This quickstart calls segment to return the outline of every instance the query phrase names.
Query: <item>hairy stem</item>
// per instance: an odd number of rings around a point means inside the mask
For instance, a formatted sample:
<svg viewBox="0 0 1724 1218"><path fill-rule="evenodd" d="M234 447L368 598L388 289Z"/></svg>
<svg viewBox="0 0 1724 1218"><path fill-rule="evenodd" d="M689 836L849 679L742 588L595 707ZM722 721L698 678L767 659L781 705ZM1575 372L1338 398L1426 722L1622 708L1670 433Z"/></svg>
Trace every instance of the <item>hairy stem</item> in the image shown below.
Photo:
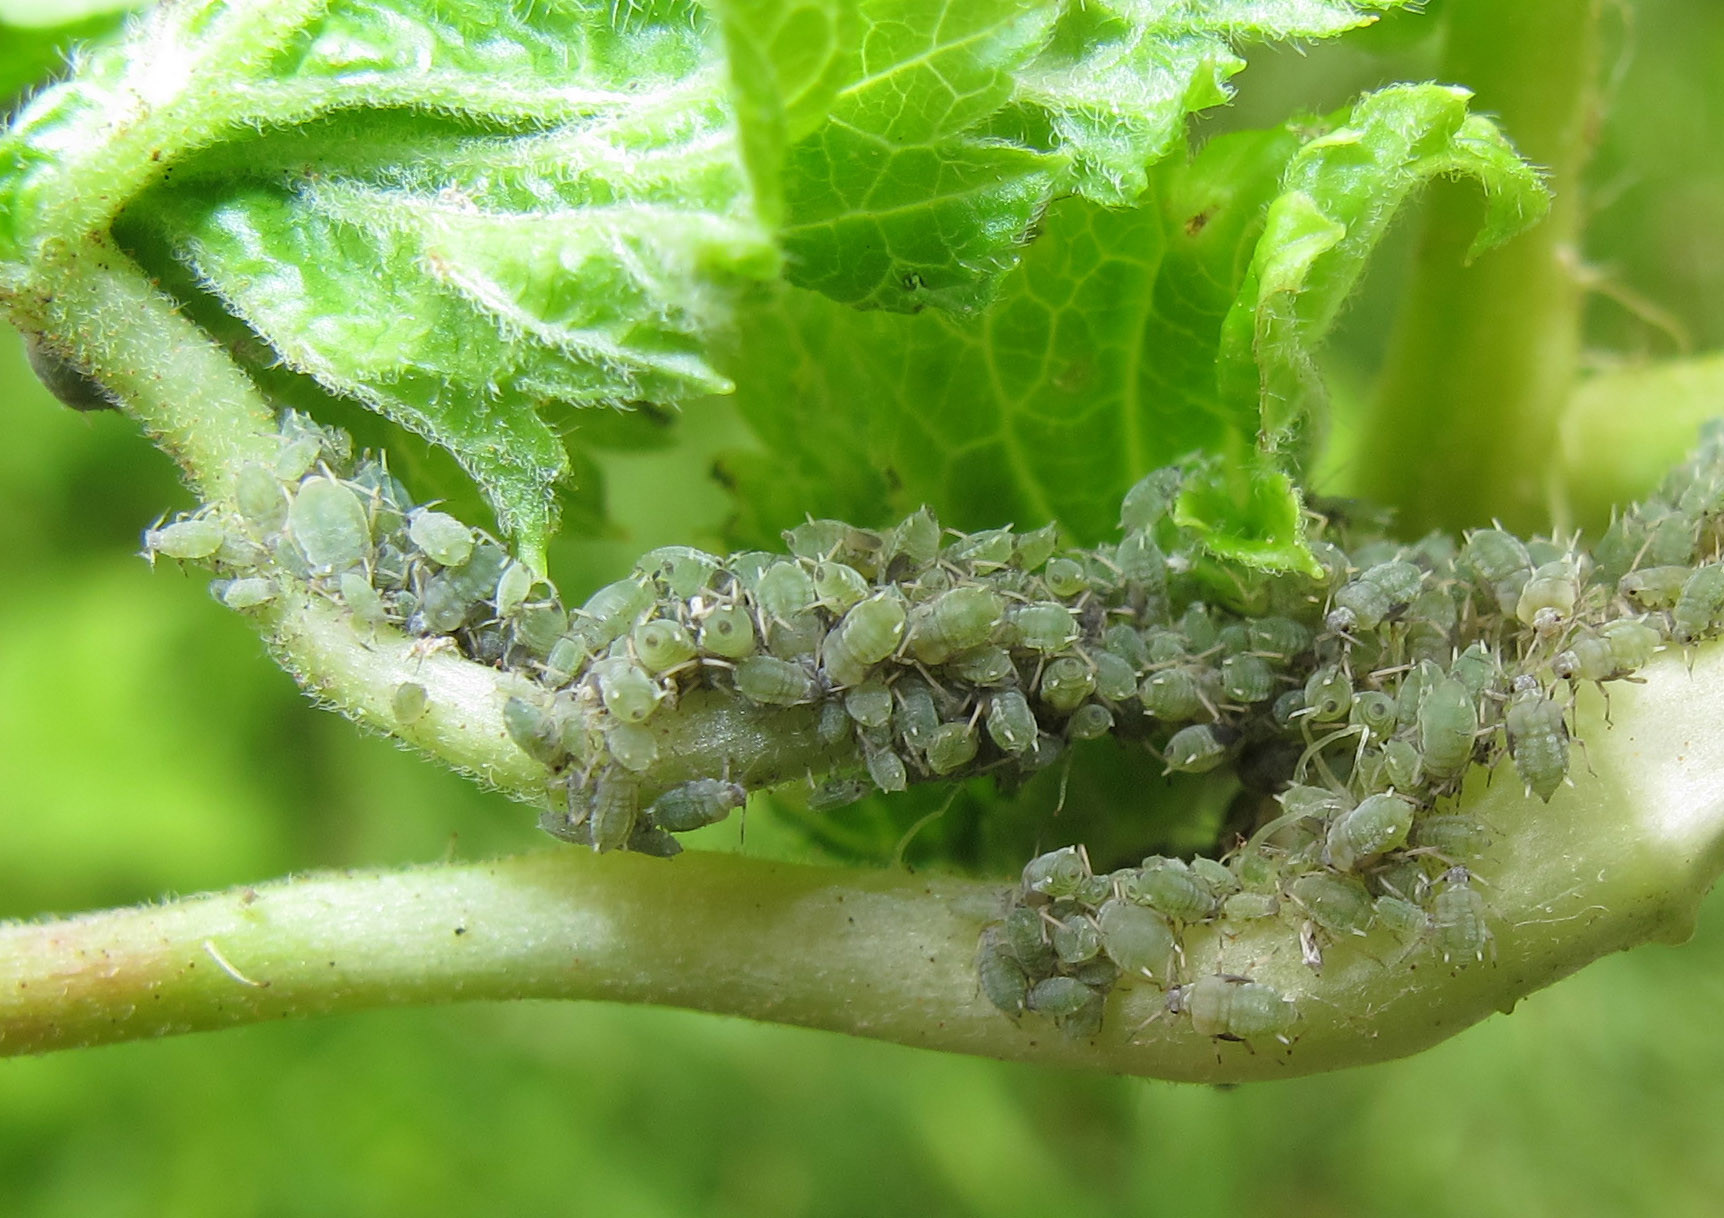
<svg viewBox="0 0 1724 1218"><path fill-rule="evenodd" d="M1523 796L1510 768L1474 773L1461 808L1498 831L1498 844L1475 869L1490 910L1493 949L1485 960L1444 961L1429 942L1402 947L1383 933L1327 946L1321 972L1302 964L1292 922L1265 918L1230 939L1192 927L1186 938L1185 976L1248 972L1296 1000L1300 1016L1292 1045L1215 1042L1166 1009L1162 990L1144 983L1114 994L1100 1035L1071 1041L1032 1016L1014 1024L978 995L972 963L979 929L1002 908L1000 887L946 878L767 863L720 855L688 855L674 863L569 850L484 863L299 879L141 908L0 928L0 1052L19 1053L392 1005L477 999L558 998L643 1002L721 1012L981 1055L1209 1082L1284 1077L1416 1053L1604 954L1650 940L1679 941L1689 934L1699 902L1724 862L1724 647L1710 646L1693 659L1667 654L1646 671L1646 684L1615 689L1608 728L1601 698L1588 691L1578 712L1592 765L1547 805Z"/></svg>
<svg viewBox="0 0 1724 1218"><path fill-rule="evenodd" d="M1371 417L1364 426L1358 492L1399 507L1410 530L1467 527L1493 515L1515 530L1542 527L1548 519L1550 455L1556 447L1559 416L1571 393L1579 351L1582 288L1576 273L1583 212L1580 178L1591 151L1598 117L1599 0L1454 0L1448 7L1448 41L1443 74L1476 90L1478 110L1494 112L1524 154L1547 170L1555 201L1545 223L1467 266L1463 260L1478 223L1477 191L1457 182L1432 189L1411 280Z"/></svg>

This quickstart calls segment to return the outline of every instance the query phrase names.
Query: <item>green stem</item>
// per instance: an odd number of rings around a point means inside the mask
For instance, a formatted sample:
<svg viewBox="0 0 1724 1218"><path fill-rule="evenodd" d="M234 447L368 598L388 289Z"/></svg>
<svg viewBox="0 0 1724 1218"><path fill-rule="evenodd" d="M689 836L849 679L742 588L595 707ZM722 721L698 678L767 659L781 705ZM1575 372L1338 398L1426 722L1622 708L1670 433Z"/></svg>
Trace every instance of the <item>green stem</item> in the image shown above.
<svg viewBox="0 0 1724 1218"><path fill-rule="evenodd" d="M484 863L299 879L147 907L0 929L0 1052L20 1053L393 1005L477 999L597 999L688 1007L980 1055L1208 1082L1284 1077L1403 1056L1423 1049L1602 955L1649 940L1683 940L1724 860L1724 647L1713 645L1687 658L1667 653L1646 670L1646 684L1615 689L1607 728L1599 695L1586 691L1576 725L1590 742L1590 768L1546 804L1524 796L1510 768L1473 774L1460 809L1498 831L1500 841L1474 869L1490 910L1495 949L1485 961L1443 961L1429 942L1405 950L1383 933L1328 945L1320 973L1302 963L1294 917L1187 930L1185 976L1246 972L1297 1000L1300 1016L1293 1045L1214 1042L1166 1011L1162 990L1143 983L1117 991L1095 1039L1070 1041L1034 1016L1012 1023L979 996L972 962L980 928L1003 908L1001 888L948 878L767 863L727 855L691 855L673 862L568 850Z"/></svg>
<svg viewBox="0 0 1724 1218"><path fill-rule="evenodd" d="M1409 530L1468 527L1494 515L1522 532L1548 523L1548 473L1560 414L1573 388L1579 351L1582 290L1576 272L1583 216L1580 178L1592 148L1598 116L1599 5L1597 0L1450 0L1444 75L1477 91L1476 109L1494 113L1525 155L1547 170L1555 198L1543 225L1466 266L1463 259L1479 223L1476 192L1456 182L1432 190L1411 280L1391 344L1376 404L1363 429L1357 492L1399 507Z"/></svg>

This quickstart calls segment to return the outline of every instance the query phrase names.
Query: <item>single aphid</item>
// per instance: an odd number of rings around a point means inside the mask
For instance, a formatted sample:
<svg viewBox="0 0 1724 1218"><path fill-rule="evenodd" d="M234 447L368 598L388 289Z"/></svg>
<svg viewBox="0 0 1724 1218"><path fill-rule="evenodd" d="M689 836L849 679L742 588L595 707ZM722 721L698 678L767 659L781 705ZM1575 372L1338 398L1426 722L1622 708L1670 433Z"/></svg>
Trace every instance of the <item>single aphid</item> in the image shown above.
<svg viewBox="0 0 1724 1218"><path fill-rule="evenodd" d="M1297 1006L1274 988L1245 978L1227 975L1209 975L1169 991L1167 1005L1168 1013L1189 1015L1193 1028L1198 1034L1220 1039L1246 1042L1270 1036L1285 1043L1298 1018Z"/></svg>
<svg viewBox="0 0 1724 1218"><path fill-rule="evenodd" d="M867 680L846 691L843 697L844 711L857 723L866 728L884 728L890 725L893 709L893 698L890 688L876 676Z"/></svg>
<svg viewBox="0 0 1724 1218"><path fill-rule="evenodd" d="M473 556L474 538L472 530L454 517L444 513L427 509L420 509L411 514L409 528L409 539L429 558L440 565L450 567L462 566Z"/></svg>
<svg viewBox="0 0 1724 1218"><path fill-rule="evenodd" d="M940 544L940 527L933 513L925 505L908 517L888 534L882 552L882 558L887 568L885 573L889 578L900 579L914 575L932 564L938 556Z"/></svg>
<svg viewBox="0 0 1724 1218"><path fill-rule="evenodd" d="M1618 583L1618 592L1637 608L1647 612L1668 609L1676 605L1686 584L1693 572L1687 565L1665 565L1639 569L1624 575Z"/></svg>
<svg viewBox="0 0 1724 1218"><path fill-rule="evenodd" d="M1305 911L1310 920L1332 936L1363 935L1369 930L1374 914L1374 904L1361 881L1323 872L1314 872L1298 877L1289 887L1288 896Z"/></svg>
<svg viewBox="0 0 1724 1218"><path fill-rule="evenodd" d="M507 733L515 744L530 757L551 768L556 768L566 757L561 738L561 727L553 716L547 714L543 708L519 697L509 697L503 706L503 721Z"/></svg>
<svg viewBox="0 0 1724 1218"><path fill-rule="evenodd" d="M351 566L363 560L370 551L369 523L359 497L347 486L330 478L318 476L305 479L300 485L289 512L289 527L294 541L313 569L326 571Z"/></svg>
<svg viewBox="0 0 1724 1218"><path fill-rule="evenodd" d="M1250 646L1253 651L1286 662L1301 654L1311 646L1312 632L1304 624L1285 617L1270 616L1247 620L1246 625Z"/></svg>
<svg viewBox="0 0 1724 1218"><path fill-rule="evenodd" d="M1073 740L1083 740L1098 739L1112 731L1115 725L1114 716L1108 708L1096 703L1088 703L1077 708L1069 717L1066 724L1067 735Z"/></svg>
<svg viewBox="0 0 1724 1218"><path fill-rule="evenodd" d="M1458 559L1458 564L1473 573L1478 583L1493 594L1502 612L1512 612L1518 602L1520 591L1532 573L1532 560L1524 544L1511 534L1499 529L1484 529L1469 533Z"/></svg>
<svg viewBox="0 0 1724 1218"><path fill-rule="evenodd" d="M1128 532L1115 549L1114 562L1119 571L1121 581L1136 586L1149 596L1158 600L1165 594L1167 578L1167 557L1147 531L1133 530Z"/></svg>
<svg viewBox="0 0 1724 1218"><path fill-rule="evenodd" d="M1247 921L1275 916L1279 910L1279 900L1273 893L1253 891L1241 891L1228 896L1223 903L1223 914L1228 920Z"/></svg>
<svg viewBox="0 0 1724 1218"><path fill-rule="evenodd" d="M1038 909L1018 904L1009 911L1002 925L1003 934L1012 953L1033 980L1039 980L1057 971L1059 962L1047 940L1047 921Z"/></svg>
<svg viewBox="0 0 1724 1218"><path fill-rule="evenodd" d="M636 824L639 807L639 787L633 776L608 768L597 777L587 824L593 851L601 853L620 848L628 844Z"/></svg>
<svg viewBox="0 0 1724 1218"><path fill-rule="evenodd" d="M1039 690L1040 698L1056 711L1069 712L1081 705L1096 689L1095 674L1080 660L1074 657L1066 656L1054 659L1043 669Z"/></svg>
<svg viewBox="0 0 1724 1218"><path fill-rule="evenodd" d="M808 673L800 664L770 656L754 655L739 661L734 670L734 678L738 691L754 702L766 705L788 706L811 700L815 685Z"/></svg>
<svg viewBox="0 0 1724 1218"><path fill-rule="evenodd" d="M978 946L977 971L981 991L998 1010L1015 1019L1022 1015L1029 1001L1030 984L1024 970L997 930L991 928L984 931Z"/></svg>
<svg viewBox="0 0 1724 1218"><path fill-rule="evenodd" d="M1569 560L1558 560L1540 565L1523 587L1517 600L1515 615L1524 624L1542 628L1542 632L1549 633L1548 623L1563 623L1572 617L1579 594L1579 578L1574 566Z"/></svg>
<svg viewBox="0 0 1724 1218"><path fill-rule="evenodd" d="M1490 846L1490 837L1484 828L1469 817L1456 814L1422 816L1414 825L1410 841L1413 848L1426 850L1451 863L1466 863L1480 857Z"/></svg>
<svg viewBox="0 0 1724 1218"><path fill-rule="evenodd" d="M895 687L898 704L895 720L898 734L908 748L918 752L925 752L940 724L938 709L928 688L920 679L899 680Z"/></svg>
<svg viewBox="0 0 1724 1218"><path fill-rule="evenodd" d="M1156 857L1146 860L1143 867L1125 875L1118 884L1122 896L1133 903L1146 906L1175 922L1192 922L1208 918L1214 913L1217 901L1215 891L1182 860Z"/></svg>
<svg viewBox="0 0 1724 1218"><path fill-rule="evenodd" d="M703 778L684 783L663 793L648 809L649 817L660 827L672 833L689 831L724 820L731 811L746 803L747 793L739 784L719 779Z"/></svg>
<svg viewBox="0 0 1724 1218"><path fill-rule="evenodd" d="M1167 723L1187 722L1208 710L1203 683L1196 670L1184 666L1164 669L1149 675L1139 685L1139 696L1147 713Z"/></svg>
<svg viewBox="0 0 1724 1218"><path fill-rule="evenodd" d="M624 722L639 723L651 716L664 696L664 691L642 667L624 658L611 658L593 665L602 700L609 711Z"/></svg>
<svg viewBox="0 0 1724 1218"><path fill-rule="evenodd" d="M827 634L825 619L819 611L809 609L783 618L771 620L766 626L766 648L773 656L782 660L797 660L815 657L820 651Z"/></svg>
<svg viewBox="0 0 1724 1218"><path fill-rule="evenodd" d="M1275 688L1275 674L1268 661L1254 654L1229 655L1221 665L1222 690L1225 697L1236 703L1253 704L1268 700Z"/></svg>
<svg viewBox="0 0 1724 1218"><path fill-rule="evenodd" d="M1017 690L1003 690L989 695L986 714L986 724L990 737L1003 751L1013 754L1022 753L1033 745L1039 730L1036 718L1023 694Z"/></svg>
<svg viewBox="0 0 1724 1218"><path fill-rule="evenodd" d="M1029 1009L1056 1019L1065 1016L1075 1015L1091 1001L1094 991L1076 978L1062 975L1051 977L1037 983L1030 991L1028 999Z"/></svg>
<svg viewBox="0 0 1724 1218"><path fill-rule="evenodd" d="M632 633L632 640L636 656L649 672L661 673L685 664L697 655L696 643L686 627L677 622L665 619L656 619L636 625Z"/></svg>
<svg viewBox="0 0 1724 1218"><path fill-rule="evenodd" d="M1147 975L1158 980L1170 977L1177 941L1171 926L1163 917L1150 908L1114 897L1103 902L1096 916L1102 949L1121 969L1130 973Z"/></svg>
<svg viewBox="0 0 1724 1218"><path fill-rule="evenodd" d="M639 773L649 770L658 760L659 750L657 738L651 730L639 724L623 722L612 725L605 733L607 750L614 761L628 771Z"/></svg>
<svg viewBox="0 0 1724 1218"><path fill-rule="evenodd" d="M1425 910L1415 903L1402 897L1386 893L1377 898L1374 905L1376 921L1406 947L1422 939L1429 929L1429 920Z"/></svg>
<svg viewBox="0 0 1724 1218"><path fill-rule="evenodd" d="M868 580L852 567L840 562L826 561L815 564L813 579L818 603L834 612L843 613L868 595L870 586Z"/></svg>
<svg viewBox="0 0 1724 1218"><path fill-rule="evenodd" d="M1482 960L1492 941L1483 899L1471 886L1469 874L1464 867L1456 867L1444 875L1444 885L1432 899L1429 918L1431 938L1446 960Z"/></svg>
<svg viewBox="0 0 1724 1218"><path fill-rule="evenodd" d="M1535 688L1516 695L1509 706L1505 719L1509 748L1516 770L1529 791L1547 802L1566 777L1569 759L1569 740L1563 708Z"/></svg>
<svg viewBox="0 0 1724 1218"><path fill-rule="evenodd" d="M685 600L714 585L723 562L716 556L693 547L673 545L657 548L643 555L635 569L640 576L653 580L669 595L678 599Z"/></svg>
<svg viewBox="0 0 1724 1218"><path fill-rule="evenodd" d="M698 642L701 650L710 655L729 660L741 660L753 654L757 645L755 626L751 614L739 604L719 604L710 609L700 620Z"/></svg>
<svg viewBox="0 0 1724 1218"><path fill-rule="evenodd" d="M1454 659L1449 669L1450 676L1459 681L1474 699L1481 697L1487 690L1494 689L1501 679L1502 667L1499 657L1482 642L1474 642Z"/></svg>
<svg viewBox="0 0 1724 1218"><path fill-rule="evenodd" d="M1135 483L1122 500L1120 522L1121 530L1149 530L1161 521L1177 497L1184 476L1178 467L1170 466L1154 470Z"/></svg>
<svg viewBox="0 0 1724 1218"><path fill-rule="evenodd" d="M1070 913L1055 920L1050 932L1050 941L1057 957L1064 965L1075 965L1094 958L1102 949L1101 937L1094 923L1083 913Z"/></svg>
<svg viewBox="0 0 1724 1218"><path fill-rule="evenodd" d="M1041 568L1051 557L1058 542L1058 527L1051 523L1033 531L1017 534L1014 539L1013 565L1022 571L1033 572Z"/></svg>
<svg viewBox="0 0 1724 1218"><path fill-rule="evenodd" d="M943 666L943 671L953 677L977 686L995 686L1013 683L1017 680L1017 671L1006 648L996 646L983 646L955 655Z"/></svg>
<svg viewBox="0 0 1724 1218"><path fill-rule="evenodd" d="M866 766L871 780L881 791L890 793L906 790L908 783L908 771L903 759L895 752L889 749L876 749L866 752Z"/></svg>
<svg viewBox="0 0 1724 1218"><path fill-rule="evenodd" d="M1423 785L1424 777L1422 757L1417 747L1409 741L1396 738L1386 741L1381 748L1385 773L1394 788L1405 791L1416 790Z"/></svg>
<svg viewBox="0 0 1724 1218"><path fill-rule="evenodd" d="M1673 611L1672 637L1679 643L1691 643L1716 628L1724 611L1724 563L1708 563L1695 568L1683 585Z"/></svg>
<svg viewBox="0 0 1724 1218"><path fill-rule="evenodd" d="M949 774L969 764L976 756L978 747L977 734L969 721L944 722L936 729L928 743L925 755L928 767L936 775Z"/></svg>
<svg viewBox="0 0 1724 1218"><path fill-rule="evenodd" d="M182 560L196 560L210 558L221 548L226 535L219 523L209 518L195 517L148 530L144 537L145 553L152 558L159 556Z"/></svg>
<svg viewBox="0 0 1724 1218"><path fill-rule="evenodd" d="M839 687L858 685L866 678L868 668L892 654L903 637L908 617L903 602L896 593L884 592L863 600L853 606L826 637L822 652L823 668L832 684Z"/></svg>
<svg viewBox="0 0 1724 1218"><path fill-rule="evenodd" d="M1367 690L1354 694L1348 722L1365 728L1371 739L1381 740L1393 734L1397 723L1397 709L1395 700L1388 695L1379 691Z"/></svg>
<svg viewBox="0 0 1724 1218"><path fill-rule="evenodd" d="M1021 882L1024 890L1054 898L1074 898L1091 877L1089 866L1081 852L1076 847L1068 846L1041 855L1030 861L1023 870Z"/></svg>
<svg viewBox="0 0 1724 1218"><path fill-rule="evenodd" d="M235 475L235 501L241 515L263 534L278 531L286 521L290 502L282 482L272 471L257 462L243 464Z"/></svg>
<svg viewBox="0 0 1724 1218"><path fill-rule="evenodd" d="M1128 700L1136 694L1138 687L1138 674L1129 661L1110 651L1104 650L1095 653L1091 659L1095 676L1095 692L1103 698L1116 703Z"/></svg>
<svg viewBox="0 0 1724 1218"><path fill-rule="evenodd" d="M1064 598L1075 598L1088 589L1087 575L1083 566L1067 558L1057 557L1048 561L1042 574L1044 585L1053 596Z"/></svg>
<svg viewBox="0 0 1724 1218"><path fill-rule="evenodd" d="M999 570L1011 564L1014 552L1014 539L1010 529L1000 528L960 536L947 547L945 558L951 563L964 565L977 575Z"/></svg>
<svg viewBox="0 0 1724 1218"><path fill-rule="evenodd" d="M1346 717L1351 711L1353 690L1352 683L1344 667L1338 664L1329 664L1316 669L1307 680L1304 691L1305 704L1313 721L1319 723L1336 722Z"/></svg>
<svg viewBox="0 0 1724 1218"><path fill-rule="evenodd" d="M1472 696L1462 682L1445 676L1428 686L1418 707L1417 720L1423 767L1427 775L1442 780L1458 777L1470 762L1479 722L1477 708Z"/></svg>
<svg viewBox="0 0 1724 1218"><path fill-rule="evenodd" d="M1204 773L1219 766L1227 754L1227 746L1217 725L1195 724L1181 729L1170 738L1163 751L1166 772Z"/></svg>
<svg viewBox="0 0 1724 1218"><path fill-rule="evenodd" d="M255 576L234 579L226 582L221 595L221 600L227 607L241 611L261 607L276 599L278 590L274 580Z"/></svg>
<svg viewBox="0 0 1724 1218"><path fill-rule="evenodd" d="M784 621L813 607L817 599L812 578L798 562L779 561L766 569L761 575L754 592L756 600L767 620Z"/></svg>
<svg viewBox="0 0 1724 1218"><path fill-rule="evenodd" d="M865 797L871 789L871 780L849 774L829 776L820 782L808 795L807 806L810 811L823 812L850 805Z"/></svg>
<svg viewBox="0 0 1724 1218"><path fill-rule="evenodd" d="M403 682L395 687L392 694L391 705L394 718L401 725L410 725L418 721L427 712L429 704L428 692L424 686L415 682Z"/></svg>
<svg viewBox="0 0 1724 1218"><path fill-rule="evenodd" d="M1343 871L1353 871L1358 864L1404 845L1412 828L1415 809L1411 802L1395 794L1377 793L1366 797L1353 808L1337 816L1330 825L1326 843L1326 860L1329 865Z"/></svg>
<svg viewBox="0 0 1724 1218"><path fill-rule="evenodd" d="M931 602L918 608L910 620L908 639L910 652L924 664L942 664L954 654L987 644L1000 624L1004 611L1004 601L987 587L964 585L943 593Z"/></svg>

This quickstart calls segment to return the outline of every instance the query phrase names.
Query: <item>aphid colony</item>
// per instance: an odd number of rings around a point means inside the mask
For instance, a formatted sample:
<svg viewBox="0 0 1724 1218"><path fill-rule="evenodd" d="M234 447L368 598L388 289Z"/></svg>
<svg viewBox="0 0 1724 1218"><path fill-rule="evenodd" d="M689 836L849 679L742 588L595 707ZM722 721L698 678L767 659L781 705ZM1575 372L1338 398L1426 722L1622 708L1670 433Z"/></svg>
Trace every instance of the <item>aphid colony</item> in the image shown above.
<svg viewBox="0 0 1724 1218"><path fill-rule="evenodd" d="M743 552L724 559L685 547L661 548L575 609L492 538L411 499L379 459L352 453L348 438L287 412L275 461L240 469L231 509L208 508L147 533L148 553L215 565L217 598L240 610L267 605L287 578L346 606L360 626L448 640L466 658L532 676L541 694L511 698L503 710L509 734L564 794L546 829L594 848L676 853L673 835L721 820L746 799L726 757L709 759L711 773L667 790L652 781L661 743L652 718L700 688L761 708L805 708L834 754L856 756L857 772L829 775L811 802L828 807L915 781L990 773L1012 779L1049 765L1070 742L1112 734L1151 749L1171 773L1234 767L1245 786L1279 800L1224 862L1159 859L1100 878L1065 851L1032 862L1010 913L982 938L983 988L1007 1013L1042 1012L1080 1036L1097 1026L1101 997L1123 970L1168 988L1170 1009L1220 1036L1284 1036L1291 1010L1247 979L1175 981L1180 928L1213 919L1291 918L1313 967L1326 943L1380 926L1462 964L1483 956L1490 932L1468 869L1484 830L1439 807L1471 767L1509 756L1528 791L1548 800L1568 775L1571 690L1631 676L1668 640L1689 643L1724 626L1724 441L1716 431L1654 498L1619 517L1591 558L1573 545L1488 529L1405 544L1382 537L1382 523L1339 503L1308 521L1319 575L1267 575L1216 562L1170 519L1181 471L1154 471L1125 496L1120 542L1082 550L1061 547L1055 528L947 533L925 508L884 532L813 520L785 534L789 553ZM425 713L425 690L404 684L393 701L403 724Z"/></svg>

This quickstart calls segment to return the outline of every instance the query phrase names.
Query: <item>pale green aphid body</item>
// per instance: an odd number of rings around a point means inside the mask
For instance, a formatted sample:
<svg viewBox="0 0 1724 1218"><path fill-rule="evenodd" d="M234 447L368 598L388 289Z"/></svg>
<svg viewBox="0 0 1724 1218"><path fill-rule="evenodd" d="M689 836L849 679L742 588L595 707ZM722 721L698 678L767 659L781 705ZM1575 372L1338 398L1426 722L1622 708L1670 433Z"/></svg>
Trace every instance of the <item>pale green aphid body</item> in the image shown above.
<svg viewBox="0 0 1724 1218"><path fill-rule="evenodd" d="M703 652L726 660L741 660L756 651L757 641L753 619L746 609L737 604L722 604L713 607L701 620L699 628L699 646Z"/></svg>
<svg viewBox="0 0 1724 1218"><path fill-rule="evenodd" d="M808 701L813 695L813 682L807 671L799 664L774 657L757 655L746 658L736 665L734 676L738 691L751 700L761 704L786 706Z"/></svg>
<svg viewBox="0 0 1724 1218"><path fill-rule="evenodd" d="M632 632L632 640L636 656L650 673L661 673L676 668L694 659L697 649L694 639L681 623L663 619L659 619L637 625Z"/></svg>
<svg viewBox="0 0 1724 1218"><path fill-rule="evenodd" d="M366 557L370 545L369 526L362 503L350 488L332 478L312 477L301 484L289 512L289 529L300 551L314 570L331 570L354 565Z"/></svg>
<svg viewBox="0 0 1724 1218"><path fill-rule="evenodd" d="M1175 1014L1186 1014L1199 1034L1221 1039L1248 1042L1265 1038L1285 1040L1297 1022L1297 1007L1276 989L1241 977L1210 975L1169 991L1168 1010Z"/></svg>
<svg viewBox="0 0 1724 1218"><path fill-rule="evenodd" d="M472 530L450 515L429 509L421 509L412 514L409 530L409 539L433 561L443 566L454 567L463 565L472 557L475 541Z"/></svg>

